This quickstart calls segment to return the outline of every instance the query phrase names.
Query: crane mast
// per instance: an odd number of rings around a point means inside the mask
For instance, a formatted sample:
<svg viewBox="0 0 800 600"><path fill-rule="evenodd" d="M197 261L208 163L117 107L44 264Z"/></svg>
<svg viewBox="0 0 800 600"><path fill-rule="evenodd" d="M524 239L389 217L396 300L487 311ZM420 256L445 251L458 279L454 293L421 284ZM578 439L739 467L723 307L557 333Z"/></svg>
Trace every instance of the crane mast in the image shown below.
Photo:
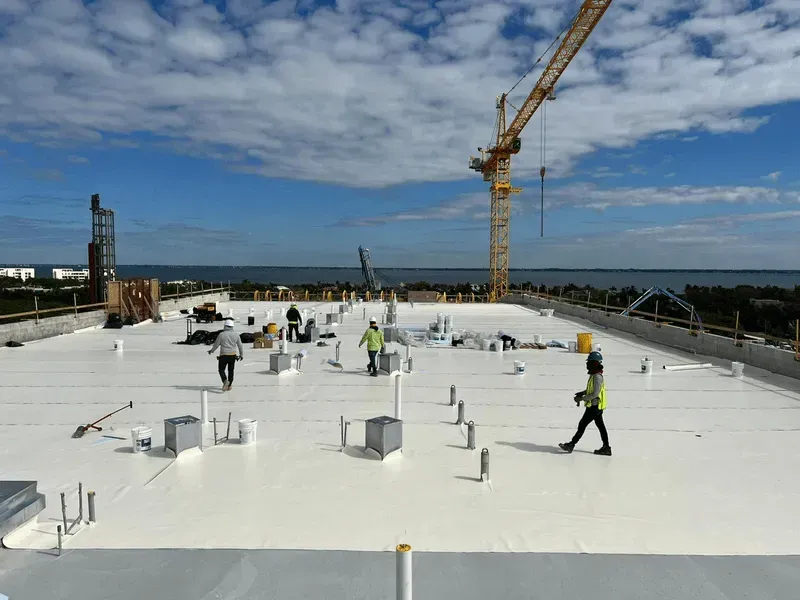
<svg viewBox="0 0 800 600"><path fill-rule="evenodd" d="M489 286L491 297L495 301L505 296L508 290L509 266L510 195L519 193L521 189L511 187L511 155L519 153L521 146L520 134L538 108L548 96L552 96L555 84L584 43L610 5L613 0L584 0L571 26L539 79L510 125L506 129L506 93L497 98L498 124L495 146L486 149L478 148L481 157L470 157L469 169L482 172L484 181L490 182L490 263Z"/></svg>

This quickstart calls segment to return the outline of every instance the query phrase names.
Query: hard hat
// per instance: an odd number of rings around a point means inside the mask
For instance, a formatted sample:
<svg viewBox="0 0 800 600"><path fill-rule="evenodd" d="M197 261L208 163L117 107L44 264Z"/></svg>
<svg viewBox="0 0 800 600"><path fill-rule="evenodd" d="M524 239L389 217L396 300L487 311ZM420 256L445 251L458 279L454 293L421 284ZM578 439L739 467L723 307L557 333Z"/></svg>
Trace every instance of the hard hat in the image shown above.
<svg viewBox="0 0 800 600"><path fill-rule="evenodd" d="M372 323L377 323L377 321L375 317L370 317L369 322Z"/></svg>
<svg viewBox="0 0 800 600"><path fill-rule="evenodd" d="M293 308L297 308L297 304L296 303L292 303L291 306Z"/></svg>
<svg viewBox="0 0 800 600"><path fill-rule="evenodd" d="M227 328L233 328L234 326L234 321L231 319L225 319L224 323L224 327Z"/></svg>
<svg viewBox="0 0 800 600"><path fill-rule="evenodd" d="M587 358L587 362L590 361L602 362L603 358L600 352L595 351L591 351L593 352L590 352Z"/></svg>

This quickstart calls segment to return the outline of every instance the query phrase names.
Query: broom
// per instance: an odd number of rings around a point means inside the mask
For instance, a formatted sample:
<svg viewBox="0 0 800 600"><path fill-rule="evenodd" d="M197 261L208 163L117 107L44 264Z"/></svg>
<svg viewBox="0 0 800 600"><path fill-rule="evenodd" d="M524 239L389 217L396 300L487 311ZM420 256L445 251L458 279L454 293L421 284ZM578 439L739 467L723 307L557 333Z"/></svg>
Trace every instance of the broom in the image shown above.
<svg viewBox="0 0 800 600"><path fill-rule="evenodd" d="M90 429L94 429L98 431L102 431L102 427L98 427L96 424L115 414L127 408L132 408L133 404L131 400L128 405L126 405L121 408L110 413L106 415L94 422L84 426L82 425L78 426L74 433L73 432L72 438L80 438Z"/></svg>

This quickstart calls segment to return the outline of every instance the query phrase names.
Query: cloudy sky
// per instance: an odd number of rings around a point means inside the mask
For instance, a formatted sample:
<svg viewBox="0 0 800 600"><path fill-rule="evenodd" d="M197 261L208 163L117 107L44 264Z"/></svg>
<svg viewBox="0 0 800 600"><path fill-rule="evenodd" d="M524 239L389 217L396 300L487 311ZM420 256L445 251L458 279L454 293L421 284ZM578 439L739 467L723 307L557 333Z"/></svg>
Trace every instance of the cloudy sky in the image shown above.
<svg viewBox="0 0 800 600"><path fill-rule="evenodd" d="M96 192L116 214L118 263L356 266L358 244L371 247L375 264L384 267L485 267L488 263L488 190L480 175L468 169L469 156L489 143L495 118L495 96L508 91L537 60L576 12L580 0L103 0L0 0L0 263L84 263L90 232L89 196ZM556 101L546 103L546 153L541 145L544 110L536 113L523 134L523 150L513 161L514 184L525 190L513 200L511 267L706 268L800 268L800 150L800 2L796 0L616 0L558 84ZM550 55L511 94L510 103L519 108ZM545 161L545 237L539 231L540 183L537 172Z"/></svg>

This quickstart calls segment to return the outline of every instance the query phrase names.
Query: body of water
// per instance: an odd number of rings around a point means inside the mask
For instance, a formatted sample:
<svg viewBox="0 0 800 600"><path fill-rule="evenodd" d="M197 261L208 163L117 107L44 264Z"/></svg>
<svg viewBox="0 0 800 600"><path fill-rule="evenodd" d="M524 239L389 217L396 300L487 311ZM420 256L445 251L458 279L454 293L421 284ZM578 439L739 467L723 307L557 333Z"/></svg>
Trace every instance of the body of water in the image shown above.
<svg viewBox="0 0 800 600"><path fill-rule="evenodd" d="M598 288L621 288L629 286L645 289L655 285L681 291L688 285L734 287L740 285L794 287L800 284L800 271L678 271L606 270L511 270L510 275L511 284L530 283L555 287L569 284L588 285ZM158 279L163 282L179 280L196 280L232 282L247 280L264 284L269 283L288 286L305 284L347 282L359 284L365 282L360 268L261 267L255 266L178 266L150 265L117 265L118 276L122 278L146 277ZM488 281L488 269L378 269L379 278L386 287L399 284L423 281L441 284L471 283L482 284ZM53 267L70 265L33 265L38 275L50 276Z"/></svg>

